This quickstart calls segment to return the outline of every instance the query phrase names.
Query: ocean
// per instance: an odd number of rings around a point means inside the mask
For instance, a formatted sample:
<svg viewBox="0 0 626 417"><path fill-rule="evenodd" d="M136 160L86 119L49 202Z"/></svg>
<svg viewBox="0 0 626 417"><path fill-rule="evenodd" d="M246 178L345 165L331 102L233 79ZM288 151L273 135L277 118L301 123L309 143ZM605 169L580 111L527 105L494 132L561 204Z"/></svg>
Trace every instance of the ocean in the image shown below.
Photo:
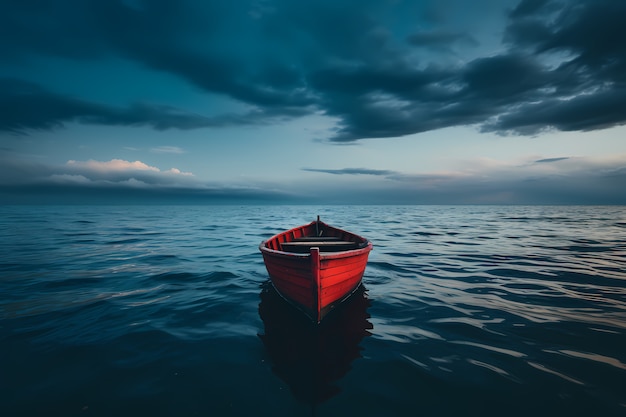
<svg viewBox="0 0 626 417"><path fill-rule="evenodd" d="M467 416L626 416L626 206L238 206L0 206L0 414L4 416ZM277 232L312 221L318 215L326 222L367 237L374 244L360 290L317 326L308 321L272 289L257 245Z"/></svg>

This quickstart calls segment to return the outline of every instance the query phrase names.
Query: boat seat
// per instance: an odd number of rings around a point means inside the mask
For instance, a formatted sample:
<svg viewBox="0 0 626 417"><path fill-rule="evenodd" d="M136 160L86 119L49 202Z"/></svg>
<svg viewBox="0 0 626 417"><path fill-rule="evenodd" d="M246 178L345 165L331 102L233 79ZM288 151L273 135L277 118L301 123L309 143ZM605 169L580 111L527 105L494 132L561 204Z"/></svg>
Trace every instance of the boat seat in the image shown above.
<svg viewBox="0 0 626 417"><path fill-rule="evenodd" d="M303 241L299 240L281 243L281 250L287 252L304 253L308 253L312 247L318 247L321 252L336 252L348 250L357 249L359 245L355 242L338 240L336 239L332 240L319 240L315 241L311 240L305 240Z"/></svg>
<svg viewBox="0 0 626 417"><path fill-rule="evenodd" d="M304 237L295 238L294 241L297 242L323 242L336 241L340 241L341 239L337 237L333 236L318 236L320 237L312 236L302 236Z"/></svg>

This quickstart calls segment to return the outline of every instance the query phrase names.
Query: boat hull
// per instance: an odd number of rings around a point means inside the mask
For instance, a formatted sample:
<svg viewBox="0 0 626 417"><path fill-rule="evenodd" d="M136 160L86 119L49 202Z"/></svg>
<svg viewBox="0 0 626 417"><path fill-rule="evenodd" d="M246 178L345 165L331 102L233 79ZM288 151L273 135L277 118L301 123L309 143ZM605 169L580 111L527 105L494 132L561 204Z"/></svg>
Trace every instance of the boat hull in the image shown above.
<svg viewBox="0 0 626 417"><path fill-rule="evenodd" d="M260 247L271 282L279 294L303 311L314 321L319 322L339 303L351 295L358 287L362 280L372 246L371 242L355 234L338 229L319 221L283 232L261 243ZM315 241L319 234L324 234L325 241ZM350 248L341 251L342 245Z"/></svg>

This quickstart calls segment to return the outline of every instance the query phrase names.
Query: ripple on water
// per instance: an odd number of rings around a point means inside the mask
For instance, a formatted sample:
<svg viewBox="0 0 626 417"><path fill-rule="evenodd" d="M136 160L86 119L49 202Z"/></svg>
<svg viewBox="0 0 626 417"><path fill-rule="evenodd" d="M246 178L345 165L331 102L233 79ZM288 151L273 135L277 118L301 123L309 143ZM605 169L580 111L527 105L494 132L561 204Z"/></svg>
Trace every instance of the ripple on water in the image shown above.
<svg viewBox="0 0 626 417"><path fill-rule="evenodd" d="M27 416L42 414L31 398L52 414L77 415L84 406L99 415L160 414L186 403L185 415L252 415L270 403L276 415L299 414L302 391L312 381L290 371L285 360L298 357L297 343L306 342L316 333L289 321L299 313L269 318L263 285L268 276L257 248L260 241L284 229L309 222L319 213L327 222L364 234L375 243L363 280L368 291L358 311L358 339L342 347L353 315L348 310L324 332L334 335L326 345L309 344L306 353L322 358L333 382L322 387L333 395L316 407L320 414L399 415L622 415L626 407L623 388L626 377L626 246L623 235L626 213L621 207L438 207L430 206L340 207L92 207L16 208L0 207L0 337L1 369L14 381L4 405ZM349 359L333 367L339 350ZM78 398L90 399L89 404L74 405Z"/></svg>

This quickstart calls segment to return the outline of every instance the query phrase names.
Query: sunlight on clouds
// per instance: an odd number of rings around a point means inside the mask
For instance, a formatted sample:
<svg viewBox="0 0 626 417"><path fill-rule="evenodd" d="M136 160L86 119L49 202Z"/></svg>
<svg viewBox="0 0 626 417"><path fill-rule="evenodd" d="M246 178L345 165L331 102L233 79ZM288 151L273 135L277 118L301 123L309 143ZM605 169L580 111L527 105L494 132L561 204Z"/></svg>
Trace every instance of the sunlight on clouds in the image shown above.
<svg viewBox="0 0 626 417"><path fill-rule="evenodd" d="M176 168L172 168L169 170L164 172L169 173L170 173L178 175L191 176L195 175L194 174L190 172L183 172Z"/></svg>
<svg viewBox="0 0 626 417"><path fill-rule="evenodd" d="M149 171L168 174L187 176L193 176L193 173L189 172L184 172L175 167L165 171L161 171L159 168L148 165L138 160L133 162L119 159L113 159L109 161L96 161L96 160L80 161L70 160L65 164L69 167L93 171L104 172L116 172L118 173L128 171Z"/></svg>
<svg viewBox="0 0 626 417"><path fill-rule="evenodd" d="M83 168L101 171L114 171L137 170L146 170L158 172L160 171L158 168L150 166L140 161L131 162L118 159L113 159L109 161L98 161L94 160L82 161L69 160L67 163L68 166L79 168Z"/></svg>

